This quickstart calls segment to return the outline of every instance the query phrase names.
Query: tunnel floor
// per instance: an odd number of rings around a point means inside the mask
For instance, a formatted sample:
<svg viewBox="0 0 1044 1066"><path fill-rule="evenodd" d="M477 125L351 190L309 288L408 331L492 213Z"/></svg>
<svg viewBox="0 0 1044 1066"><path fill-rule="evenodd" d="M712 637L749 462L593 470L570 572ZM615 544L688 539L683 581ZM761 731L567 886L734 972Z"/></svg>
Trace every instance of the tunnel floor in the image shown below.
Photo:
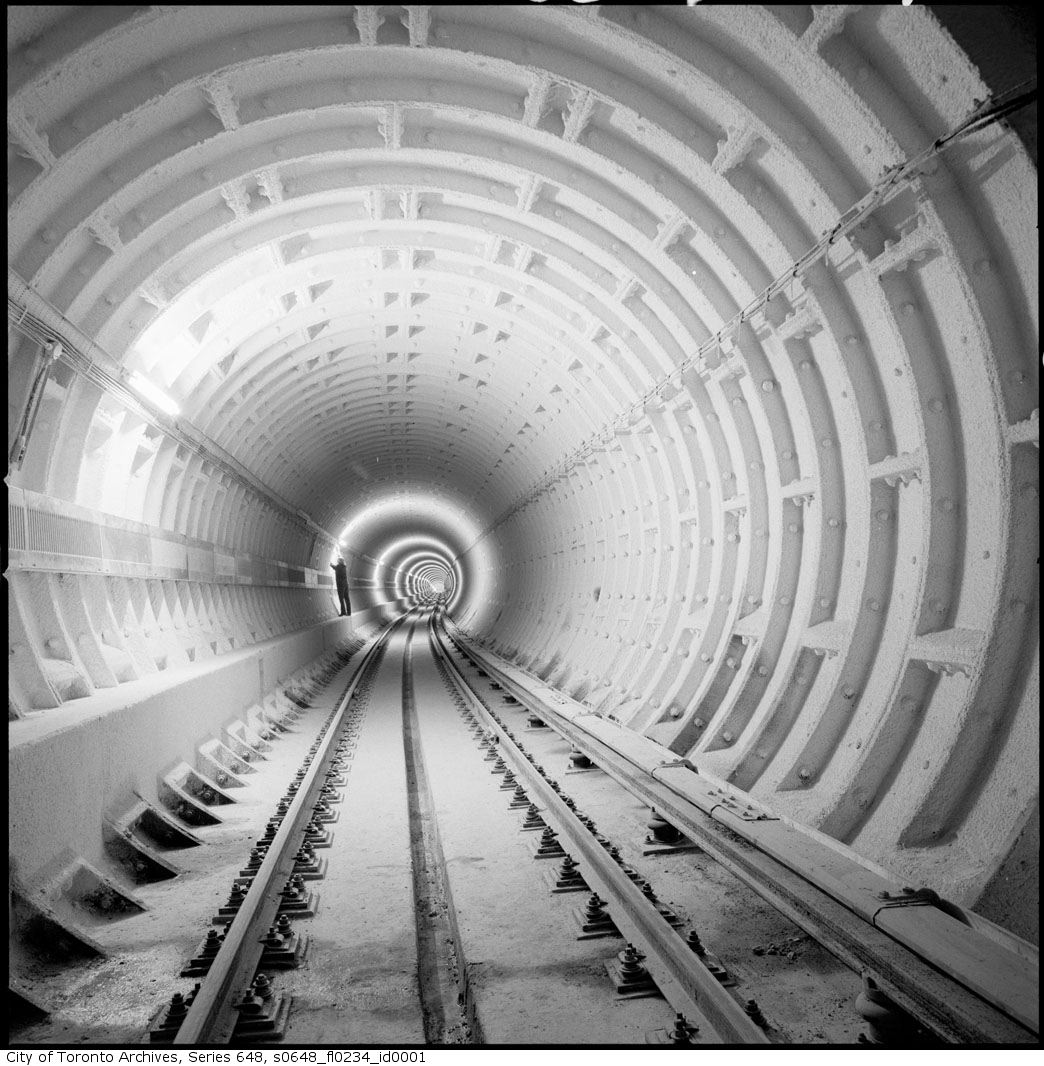
<svg viewBox="0 0 1044 1066"><path fill-rule="evenodd" d="M621 936L579 940L578 915L590 893L551 893L548 877L560 864L533 857L542 833L522 830L528 810L508 805L513 796L492 748L476 746L492 734L474 726L438 664L425 620L414 616L392 630L380 659L355 695L334 822L324 823L331 846L316 848L324 876L304 883L317 902L314 915L291 923L306 949L298 967L260 970L291 1004L281 1041L286 1044L641 1044L666 1040L677 1012L655 988L647 998L620 999L607 969L626 945ZM219 807L220 824L193 830L205 844L176 852L179 877L136 890L145 912L115 920L72 915L106 954L91 961L23 962L21 980L54 1008L48 1020L11 1032L18 1044L139 1042L175 991L188 996L199 977L179 978L181 967L195 955L295 769L300 766L360 661L357 657L330 675L297 721L281 734L233 803ZM619 850L619 856L677 916L680 933L694 929L740 1003L756 997L774 1043L855 1043L862 1021L853 1007L860 979L701 852L642 855L650 812L598 768L580 770L570 760L570 745L550 729L529 728L525 712L458 659L475 691L515 719L528 748ZM693 1044L722 1040L705 1019L689 1018Z"/></svg>

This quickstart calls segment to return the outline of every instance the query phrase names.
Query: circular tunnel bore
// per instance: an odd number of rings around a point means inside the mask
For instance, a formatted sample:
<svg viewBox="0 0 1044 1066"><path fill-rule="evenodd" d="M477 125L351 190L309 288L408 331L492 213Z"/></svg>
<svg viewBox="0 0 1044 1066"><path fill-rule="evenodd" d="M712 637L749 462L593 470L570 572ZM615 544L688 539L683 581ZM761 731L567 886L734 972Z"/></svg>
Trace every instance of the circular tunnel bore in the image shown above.
<svg viewBox="0 0 1044 1066"><path fill-rule="evenodd" d="M1025 109L1007 115L1034 76L1008 16L983 7L970 60L965 22L924 6L681 7L634 5L572 7L465 6L9 8L9 706L14 728L252 647L340 626L329 561L345 554L355 628L389 620L435 596L470 638L564 693L901 876L1036 938L1038 473L1036 172ZM96 837L113 796L101 796L40 840L41 797L26 783L11 849L28 882L48 871L57 849ZM276 657L267 683L301 663Z"/></svg>

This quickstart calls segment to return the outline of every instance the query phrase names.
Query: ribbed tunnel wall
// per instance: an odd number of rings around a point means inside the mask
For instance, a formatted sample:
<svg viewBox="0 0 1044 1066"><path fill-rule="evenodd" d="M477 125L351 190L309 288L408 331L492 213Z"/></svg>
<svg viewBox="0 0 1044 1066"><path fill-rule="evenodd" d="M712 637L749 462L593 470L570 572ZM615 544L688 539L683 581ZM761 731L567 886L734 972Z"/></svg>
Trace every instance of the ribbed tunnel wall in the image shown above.
<svg viewBox="0 0 1044 1066"><path fill-rule="evenodd" d="M1035 167L1007 125L987 125L930 160L854 227L835 228L845 212L913 155L958 125L993 91L928 8L408 6L9 9L9 440L17 447L45 358L40 339L61 335L84 356L76 372L61 358L47 376L24 455L9 476L12 714L25 716L328 620L337 612L329 564L341 538L358 622L409 600L436 569L456 567L452 612L476 639L584 701L884 865L1028 932L1036 846L1038 649ZM181 406L173 423L102 384L139 371ZM982 9L981 40L1004 39L1005 26ZM835 240L810 262L794 265L827 233ZM769 302L756 297L790 271Z"/></svg>

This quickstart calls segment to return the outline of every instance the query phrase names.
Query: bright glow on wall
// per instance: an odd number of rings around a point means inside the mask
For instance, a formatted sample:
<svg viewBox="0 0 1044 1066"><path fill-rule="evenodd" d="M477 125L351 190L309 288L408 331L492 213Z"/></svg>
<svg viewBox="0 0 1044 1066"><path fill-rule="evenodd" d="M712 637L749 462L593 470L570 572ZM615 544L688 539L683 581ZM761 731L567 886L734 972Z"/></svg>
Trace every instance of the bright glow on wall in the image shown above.
<svg viewBox="0 0 1044 1066"><path fill-rule="evenodd" d="M411 493L408 498L389 497L365 506L356 513L350 514L338 538L348 545L368 526L382 519L394 516L404 518L402 526L438 525L455 532L454 540L460 540L462 549L480 536L482 527L468 511L435 494Z"/></svg>
<svg viewBox="0 0 1044 1066"><path fill-rule="evenodd" d="M160 388L137 371L132 371L127 378L128 384L141 395L170 416L177 416L181 410L180 406Z"/></svg>

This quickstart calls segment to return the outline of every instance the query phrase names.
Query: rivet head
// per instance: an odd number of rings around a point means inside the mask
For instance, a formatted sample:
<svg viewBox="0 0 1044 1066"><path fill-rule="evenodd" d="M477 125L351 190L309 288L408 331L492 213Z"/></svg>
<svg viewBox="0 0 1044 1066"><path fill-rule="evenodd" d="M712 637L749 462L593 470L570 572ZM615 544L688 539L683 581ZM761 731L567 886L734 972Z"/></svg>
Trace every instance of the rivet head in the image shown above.
<svg viewBox="0 0 1044 1066"><path fill-rule="evenodd" d="M775 382L771 379L767 379L761 382L761 390L769 394L775 390Z"/></svg>

